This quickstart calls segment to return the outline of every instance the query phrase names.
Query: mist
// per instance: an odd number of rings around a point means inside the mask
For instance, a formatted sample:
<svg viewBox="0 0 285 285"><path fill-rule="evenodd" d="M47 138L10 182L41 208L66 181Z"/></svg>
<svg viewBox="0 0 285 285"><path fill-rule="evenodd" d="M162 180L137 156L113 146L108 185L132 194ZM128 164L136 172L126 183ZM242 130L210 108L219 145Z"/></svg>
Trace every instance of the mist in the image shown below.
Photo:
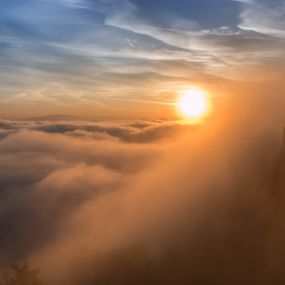
<svg viewBox="0 0 285 285"><path fill-rule="evenodd" d="M285 258L283 243L285 236L283 221L284 185L281 179L284 171L280 165L284 120L283 107L285 103L282 94L272 96L257 93L247 97L233 96L215 103L215 111L206 121L194 126L186 123L160 120L95 122L71 122L1 121L0 157L0 183L1 187L0 218L0 266L3 273L9 264L27 262L32 266L39 269L46 284L88 285L97 284L283 284L285 280L283 269Z"/></svg>

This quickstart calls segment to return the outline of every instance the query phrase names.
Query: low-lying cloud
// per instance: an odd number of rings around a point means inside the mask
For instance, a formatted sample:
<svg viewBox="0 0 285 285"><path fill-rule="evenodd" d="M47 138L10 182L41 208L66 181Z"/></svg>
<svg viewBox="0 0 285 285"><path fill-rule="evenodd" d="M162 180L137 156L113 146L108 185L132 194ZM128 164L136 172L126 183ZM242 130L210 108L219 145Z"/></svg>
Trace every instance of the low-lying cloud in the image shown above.
<svg viewBox="0 0 285 285"><path fill-rule="evenodd" d="M125 121L113 123L111 122L101 122L67 121L56 122L42 121L16 121L0 120L0 130L3 137L7 136L12 133L18 132L20 130L26 130L37 131L54 134L64 134L70 136L94 139L97 140L113 140L134 143L149 143L156 142L160 140L172 140L174 134L182 133L189 130L194 130L196 126L184 124L177 122L156 120L152 121Z"/></svg>
<svg viewBox="0 0 285 285"><path fill-rule="evenodd" d="M253 97L240 102L230 99L220 107L220 116L213 116L207 123L192 127L175 122L155 121L80 122L23 122L1 121L0 159L0 265L3 270L10 263L28 261L34 267L40 267L43 279L49 284L196 284L283 284L285 278L283 271L285 255L282 251L284 237L282 195L273 188L281 142L282 126L284 122L281 107L284 102L283 97L265 98ZM270 105L276 106L274 114L267 112Z"/></svg>

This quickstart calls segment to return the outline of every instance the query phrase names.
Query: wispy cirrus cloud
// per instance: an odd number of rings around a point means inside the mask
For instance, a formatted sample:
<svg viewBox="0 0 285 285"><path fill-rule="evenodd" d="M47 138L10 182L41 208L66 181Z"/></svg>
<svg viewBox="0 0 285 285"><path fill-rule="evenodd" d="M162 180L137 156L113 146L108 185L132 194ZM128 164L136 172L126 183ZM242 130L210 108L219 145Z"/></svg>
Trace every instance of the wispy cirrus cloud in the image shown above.
<svg viewBox="0 0 285 285"><path fill-rule="evenodd" d="M243 4L243 11L241 14L241 20L240 27L243 29L258 32L263 34L267 34L272 36L284 38L285 36L285 5L283 1L275 0L271 1L263 0L255 0L253 1L241 1Z"/></svg>
<svg viewBox="0 0 285 285"><path fill-rule="evenodd" d="M168 87L168 82L176 82L175 88L194 82L196 78L220 77L228 79L235 71L252 66L274 62L282 57L283 43L283 1L234 1L228 0L178 1L128 1L124 0L114 1L41 1L29 0L25 2L14 0L0 4L0 56L1 104L5 104L26 98L25 111L33 104L39 108L41 100L64 110L68 105L77 100L78 105L97 103L94 108L100 104L115 105L108 99L125 97L132 101L143 101L150 94L155 94L156 98L163 98L164 89L175 90ZM39 100L35 100L35 94L47 89L54 93L49 96L38 96ZM163 68L168 61L168 69ZM49 86L59 86L57 90Z"/></svg>

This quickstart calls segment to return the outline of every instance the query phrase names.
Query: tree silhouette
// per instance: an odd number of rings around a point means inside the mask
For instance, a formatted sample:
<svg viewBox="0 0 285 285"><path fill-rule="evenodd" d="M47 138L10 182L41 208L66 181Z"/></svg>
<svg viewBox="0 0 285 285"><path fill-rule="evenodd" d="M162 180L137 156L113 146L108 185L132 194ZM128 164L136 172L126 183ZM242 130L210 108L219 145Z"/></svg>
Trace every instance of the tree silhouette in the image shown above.
<svg viewBox="0 0 285 285"><path fill-rule="evenodd" d="M41 285L43 284L39 276L39 271L34 269L30 269L28 265L26 264L22 264L24 265L12 265L12 267L13 273L8 276L7 276L0 281L0 285Z"/></svg>

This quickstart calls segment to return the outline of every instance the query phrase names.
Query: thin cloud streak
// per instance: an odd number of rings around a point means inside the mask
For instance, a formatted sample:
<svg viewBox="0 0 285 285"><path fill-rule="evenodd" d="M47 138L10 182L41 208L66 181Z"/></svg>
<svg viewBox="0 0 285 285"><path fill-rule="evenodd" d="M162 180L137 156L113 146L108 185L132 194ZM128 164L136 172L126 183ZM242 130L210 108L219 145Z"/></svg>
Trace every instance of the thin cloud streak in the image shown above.
<svg viewBox="0 0 285 285"><path fill-rule="evenodd" d="M190 79L204 78L209 76L235 80L240 78L237 73L242 74L243 70L265 64L271 64L283 58L284 34L283 18L284 6L281 1L231 1L227 0L217 1L205 0L199 4L194 1L182 1L174 5L172 1L98 1L38 1L30 0L23 5L19 0L1 3L1 17L0 44L1 55L0 72L2 113L11 105L18 110L17 102L23 105L26 113L31 109L42 108L45 103L65 112L66 106L76 104L83 107L91 103L101 104L112 108L112 104L107 98L127 96L131 100L144 101L144 95L150 93L147 87L151 76L158 81L152 87L159 102L162 89L167 87L167 82L172 81L184 86ZM179 65L182 69L174 75L171 67ZM49 90L44 94L35 95L40 90ZM169 68L162 68L166 60L169 64ZM209 11L216 16L208 16Z"/></svg>

